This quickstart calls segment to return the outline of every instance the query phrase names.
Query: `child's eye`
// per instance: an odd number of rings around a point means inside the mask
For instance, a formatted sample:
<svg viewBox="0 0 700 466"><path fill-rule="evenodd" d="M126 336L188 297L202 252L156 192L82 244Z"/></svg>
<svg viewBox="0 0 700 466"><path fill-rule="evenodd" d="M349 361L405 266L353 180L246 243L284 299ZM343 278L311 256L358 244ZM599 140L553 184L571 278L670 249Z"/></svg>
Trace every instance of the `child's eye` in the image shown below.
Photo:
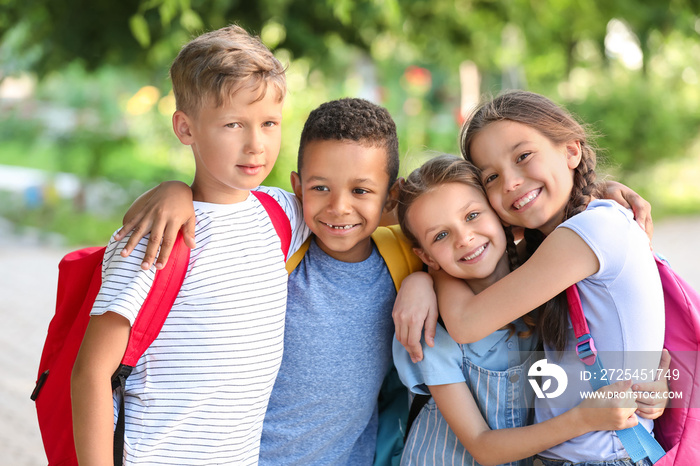
<svg viewBox="0 0 700 466"><path fill-rule="evenodd" d="M466 217L466 221L470 221L476 219L479 215L479 213L477 212L470 212Z"/></svg>
<svg viewBox="0 0 700 466"><path fill-rule="evenodd" d="M516 162L520 162L524 160L532 154L529 152L527 152L522 154L517 157Z"/></svg>
<svg viewBox="0 0 700 466"><path fill-rule="evenodd" d="M228 128L235 128L242 127L240 123L236 122L232 122L234 123L229 123L225 125Z"/></svg>
<svg viewBox="0 0 700 466"><path fill-rule="evenodd" d="M328 187L326 186L322 186L323 185L319 186L314 186L310 188L311 190L316 191L321 191L321 192L325 191L329 191Z"/></svg>
<svg viewBox="0 0 700 466"><path fill-rule="evenodd" d="M447 232L443 231L441 232L440 232L435 236L433 241L435 242L439 241L443 239L447 236Z"/></svg>
<svg viewBox="0 0 700 466"><path fill-rule="evenodd" d="M267 121L262 125L265 127L273 127L278 125L280 123L276 121Z"/></svg>
<svg viewBox="0 0 700 466"><path fill-rule="evenodd" d="M486 176L485 176L483 181L484 185L485 185L491 182L497 178L497 175L495 174L491 174Z"/></svg>
<svg viewBox="0 0 700 466"><path fill-rule="evenodd" d="M353 193L356 194L360 194L360 195L369 193L370 191L366 189L360 188L355 188L354 190L353 188Z"/></svg>

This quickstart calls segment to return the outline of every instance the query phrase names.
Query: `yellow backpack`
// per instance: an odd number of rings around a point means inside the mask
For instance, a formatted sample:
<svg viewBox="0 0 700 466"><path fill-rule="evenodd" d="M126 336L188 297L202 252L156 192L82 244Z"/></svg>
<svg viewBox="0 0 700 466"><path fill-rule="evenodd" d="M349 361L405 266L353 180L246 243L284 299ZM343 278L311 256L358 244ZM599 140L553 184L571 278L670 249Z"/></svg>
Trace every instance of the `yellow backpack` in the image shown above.
<svg viewBox="0 0 700 466"><path fill-rule="evenodd" d="M380 390L378 402L379 417L377 437L377 444L374 462L375 466L387 466L399 464L404 444L404 433L407 423L409 408L409 396L407 390L400 381L394 364L386 377ZM387 266L397 291L399 290L403 279L413 272L422 270L423 263L413 252L410 244L398 225L386 227L379 226L371 236ZM308 250L311 237L287 260L286 267L288 274L292 272L299 264Z"/></svg>

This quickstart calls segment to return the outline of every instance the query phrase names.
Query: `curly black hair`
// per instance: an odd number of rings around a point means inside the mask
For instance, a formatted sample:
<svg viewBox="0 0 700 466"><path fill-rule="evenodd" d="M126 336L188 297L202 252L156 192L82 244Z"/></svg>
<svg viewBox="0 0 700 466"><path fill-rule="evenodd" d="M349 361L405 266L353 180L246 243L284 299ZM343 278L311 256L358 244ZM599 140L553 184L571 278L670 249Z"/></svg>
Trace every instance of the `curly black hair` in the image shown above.
<svg viewBox="0 0 700 466"><path fill-rule="evenodd" d="M324 103L310 113L301 134L297 163L297 171L301 173L303 162L303 156L306 145L314 141L341 140L350 140L369 147L377 147L385 149L387 160L387 172L389 176L389 188L393 185L398 175L399 164L398 141L396 126L388 110L364 99L356 98L344 98Z"/></svg>

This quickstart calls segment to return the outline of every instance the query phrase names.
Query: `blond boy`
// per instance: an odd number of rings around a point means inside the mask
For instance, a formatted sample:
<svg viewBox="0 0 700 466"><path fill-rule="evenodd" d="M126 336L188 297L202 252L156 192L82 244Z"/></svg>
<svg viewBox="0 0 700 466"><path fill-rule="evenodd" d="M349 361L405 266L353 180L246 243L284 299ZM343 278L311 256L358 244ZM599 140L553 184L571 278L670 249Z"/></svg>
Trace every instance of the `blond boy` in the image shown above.
<svg viewBox="0 0 700 466"><path fill-rule="evenodd" d="M174 305L157 339L141 358L126 383L124 395L126 410L124 464L256 464L264 415L282 355L287 279L279 239L265 210L250 190L259 185L271 170L279 154L282 112L286 86L283 67L262 43L235 25L200 36L184 46L170 69L177 109L173 116L173 131L183 144L191 146L197 168L192 186L196 223L197 246L192 250L188 272ZM80 465L113 464L114 408L110 380L123 355L131 327L153 282L155 269L141 269L146 240L140 243L133 258L119 256L126 242L112 239L104 255L103 282L73 373L72 388L75 445ZM290 252L296 249L306 234L298 202L283 190L271 189L267 192L278 201L290 218L293 234Z"/></svg>

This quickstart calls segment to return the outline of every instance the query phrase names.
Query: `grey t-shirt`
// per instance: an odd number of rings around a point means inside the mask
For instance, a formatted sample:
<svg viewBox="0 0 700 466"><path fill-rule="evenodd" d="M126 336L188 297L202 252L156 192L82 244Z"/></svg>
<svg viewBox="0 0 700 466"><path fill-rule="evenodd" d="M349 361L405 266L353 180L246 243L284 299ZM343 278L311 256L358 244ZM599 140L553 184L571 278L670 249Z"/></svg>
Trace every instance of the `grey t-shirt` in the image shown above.
<svg viewBox="0 0 700 466"><path fill-rule="evenodd" d="M308 252L289 278L283 361L271 395L263 427L260 455L260 465L372 465L376 443L377 419L377 396L391 363L391 343L394 329L391 314L396 292L386 264L375 247L369 258L359 263L342 262L329 257L312 239Z"/></svg>

